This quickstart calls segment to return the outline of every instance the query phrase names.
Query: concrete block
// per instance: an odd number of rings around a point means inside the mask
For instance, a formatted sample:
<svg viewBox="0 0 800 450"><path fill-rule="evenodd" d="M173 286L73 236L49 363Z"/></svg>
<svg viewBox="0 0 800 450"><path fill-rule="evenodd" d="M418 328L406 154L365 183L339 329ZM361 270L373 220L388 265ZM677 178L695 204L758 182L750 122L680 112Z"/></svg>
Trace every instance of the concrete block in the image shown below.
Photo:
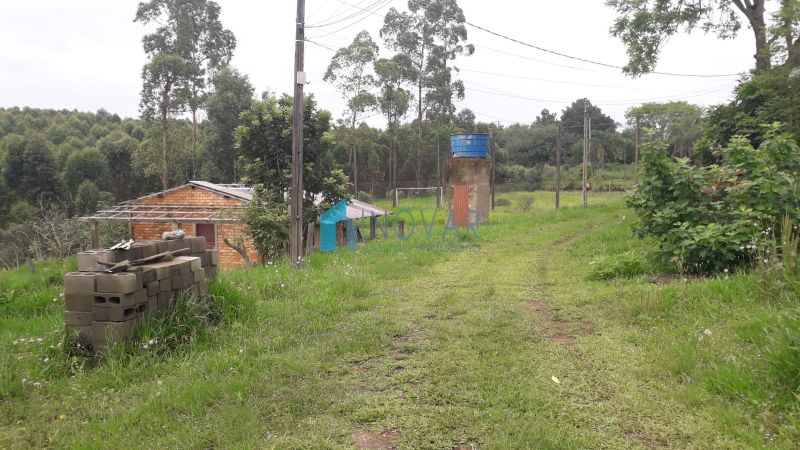
<svg viewBox="0 0 800 450"><path fill-rule="evenodd" d="M185 262L173 260L164 262L150 263L141 266L144 270L151 269L156 270L156 277L159 281L180 275L181 267Z"/></svg>
<svg viewBox="0 0 800 450"><path fill-rule="evenodd" d="M95 293L96 289L95 278L97 274L89 272L74 272L68 273L64 276L64 290L65 294Z"/></svg>
<svg viewBox="0 0 800 450"><path fill-rule="evenodd" d="M95 352L101 353L113 343L121 342L129 337L134 329L137 322L136 319L124 322L110 322L96 321L92 322L92 344Z"/></svg>
<svg viewBox="0 0 800 450"><path fill-rule="evenodd" d="M205 251L206 247L206 238L203 236L195 236L197 237L192 237L185 239L189 241L192 254L193 253L197 253Z"/></svg>
<svg viewBox="0 0 800 450"><path fill-rule="evenodd" d="M147 289L141 289L130 294L108 293L95 293L93 307L128 307L140 304L147 301Z"/></svg>
<svg viewBox="0 0 800 450"><path fill-rule="evenodd" d="M211 250L206 250L206 252L209 256L209 265L213 266L217 266L219 263L219 250L215 249L209 249Z"/></svg>
<svg viewBox="0 0 800 450"><path fill-rule="evenodd" d="M200 281L198 284L199 295L203 296L207 296L209 291L208 290L208 281L203 280L205 281Z"/></svg>
<svg viewBox="0 0 800 450"><path fill-rule="evenodd" d="M203 268L201 258L192 256L178 256L174 258L176 260L190 262L190 271L199 270Z"/></svg>
<svg viewBox="0 0 800 450"><path fill-rule="evenodd" d="M90 326L93 319L92 312L87 312L65 311L64 316L65 324L69 326Z"/></svg>
<svg viewBox="0 0 800 450"><path fill-rule="evenodd" d="M170 305L170 300L172 297L172 291L168 292L160 292L157 297L158 307L158 311L165 311L169 309Z"/></svg>
<svg viewBox="0 0 800 450"><path fill-rule="evenodd" d="M147 287L147 292L148 296L150 296L157 295L160 290L160 283L157 281L152 281L146 285Z"/></svg>
<svg viewBox="0 0 800 450"><path fill-rule="evenodd" d="M207 280L206 279L205 275L205 271L202 267L200 269L192 271L193 275L193 281L196 283Z"/></svg>
<svg viewBox="0 0 800 450"><path fill-rule="evenodd" d="M143 288L141 275L134 272L121 272L123 273L104 274L97 274L96 279L96 291L106 293L128 294Z"/></svg>
<svg viewBox="0 0 800 450"><path fill-rule="evenodd" d="M158 304L158 295L148 296L148 314L155 314L157 313L159 309Z"/></svg>
<svg viewBox="0 0 800 450"><path fill-rule="evenodd" d="M157 253L157 254L164 253L169 251L169 242L167 241L162 240L160 241L156 241Z"/></svg>
<svg viewBox="0 0 800 450"><path fill-rule="evenodd" d="M191 261L185 260L181 260L176 257L175 261L174 261L178 267L178 275L184 275L192 272L192 266Z"/></svg>
<svg viewBox="0 0 800 450"><path fill-rule="evenodd" d="M139 246L134 246L129 250L130 252L130 260L138 260L144 258L144 252L143 247Z"/></svg>
<svg viewBox="0 0 800 450"><path fill-rule="evenodd" d="M181 289L193 283L194 275L190 272L187 274L183 274L176 277L172 278L172 284L173 290Z"/></svg>
<svg viewBox="0 0 800 450"><path fill-rule="evenodd" d="M168 279L160 280L159 283L159 291L162 292L168 292L173 290L172 283L172 279L170 278L166 278Z"/></svg>
<svg viewBox="0 0 800 450"><path fill-rule="evenodd" d="M178 240L177 241L178 249L189 249L191 252L191 242L187 239L180 239Z"/></svg>
<svg viewBox="0 0 800 450"><path fill-rule="evenodd" d="M157 250L157 244L153 241L144 241L139 243L138 242L138 246L142 248L142 258L146 258L154 256L158 253Z"/></svg>
<svg viewBox="0 0 800 450"><path fill-rule="evenodd" d="M202 252L200 253L194 254L191 256L195 256L201 259L201 265L202 267L206 267L211 265L210 254L206 252Z"/></svg>
<svg viewBox="0 0 800 450"><path fill-rule="evenodd" d="M148 309L148 302L146 301L143 303L125 307L108 307L94 306L92 313L95 321L108 322L123 322L132 320L146 313Z"/></svg>
<svg viewBox="0 0 800 450"><path fill-rule="evenodd" d="M92 251L82 252L77 254L77 259L78 271L83 272L101 272L107 269L109 266L100 263L100 261L113 263L113 255L111 255L109 251L103 250L90 250Z"/></svg>
<svg viewBox="0 0 800 450"><path fill-rule="evenodd" d="M94 301L94 293L70 293L65 295L66 310L78 312L91 312Z"/></svg>
<svg viewBox="0 0 800 450"><path fill-rule="evenodd" d="M179 247L179 241L177 240L169 240L167 241L168 251L173 252L178 250L183 247Z"/></svg>

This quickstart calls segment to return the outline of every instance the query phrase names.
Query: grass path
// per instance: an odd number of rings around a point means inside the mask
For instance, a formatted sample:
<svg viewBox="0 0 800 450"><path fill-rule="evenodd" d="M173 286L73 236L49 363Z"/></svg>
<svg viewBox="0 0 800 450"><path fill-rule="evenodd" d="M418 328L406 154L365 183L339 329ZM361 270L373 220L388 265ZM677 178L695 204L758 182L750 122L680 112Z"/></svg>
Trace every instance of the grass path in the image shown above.
<svg viewBox="0 0 800 450"><path fill-rule="evenodd" d="M0 401L0 448L24 446L158 448L168 447L217 448L460 448L744 448L768 445L752 410L693 381L702 375L680 350L690 348L697 361L719 352L719 347L700 348L693 330L735 312L670 309L674 303L692 304L694 288L658 287L641 280L605 282L587 280L597 254L616 254L631 245L623 207L613 195L600 207L520 214L511 207L498 209L491 226L482 228L480 251L448 253L406 252L315 255L301 273L282 267L231 272L214 288L216 293L240 298L249 306L244 316L220 325L217 336L166 358L143 353L73 377L51 376L41 389L26 388ZM793 424L788 420L771 428L778 436L791 441ZM668 305L661 298L679 298Z"/></svg>

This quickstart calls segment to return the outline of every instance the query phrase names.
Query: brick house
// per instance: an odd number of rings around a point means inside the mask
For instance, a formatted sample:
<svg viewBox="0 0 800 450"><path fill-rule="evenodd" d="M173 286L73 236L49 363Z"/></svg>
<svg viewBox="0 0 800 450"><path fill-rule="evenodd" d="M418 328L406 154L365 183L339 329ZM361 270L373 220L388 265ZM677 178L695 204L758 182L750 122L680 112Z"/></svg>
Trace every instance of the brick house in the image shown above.
<svg viewBox="0 0 800 450"><path fill-rule="evenodd" d="M205 236L208 249L219 249L219 267L223 269L239 268L244 266L244 259L236 250L225 244L225 238L236 245L236 240L243 240L251 263L258 263L261 259L252 241L245 232L246 225L239 219L239 213L253 197L253 189L242 185L218 184L202 181L191 181L184 185L121 203L107 210L103 210L83 219L92 224L92 244L95 249L99 247L98 221L126 221L130 227L130 237L136 241L159 240L164 232L181 229L189 236ZM347 207L348 216L354 219L385 212L377 207L353 200ZM307 243L311 247L319 245L319 232L317 228L313 242ZM342 223L338 235L344 243L344 223Z"/></svg>

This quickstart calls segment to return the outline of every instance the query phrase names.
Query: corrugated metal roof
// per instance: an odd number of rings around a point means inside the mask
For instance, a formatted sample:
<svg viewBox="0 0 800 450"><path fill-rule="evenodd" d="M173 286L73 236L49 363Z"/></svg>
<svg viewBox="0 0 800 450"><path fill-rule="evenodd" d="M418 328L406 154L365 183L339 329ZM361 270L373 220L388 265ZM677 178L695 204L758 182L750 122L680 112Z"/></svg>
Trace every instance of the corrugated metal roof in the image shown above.
<svg viewBox="0 0 800 450"><path fill-rule="evenodd" d="M190 181L189 184L200 187L233 197L248 201L252 200L254 193L254 188L239 184L218 184L205 181Z"/></svg>
<svg viewBox="0 0 800 450"><path fill-rule="evenodd" d="M347 215L348 219L355 219L368 218L372 216L377 216L390 215L391 212L373 205L355 199L351 199L347 206Z"/></svg>
<svg viewBox="0 0 800 450"><path fill-rule="evenodd" d="M253 188L240 184L220 184L197 180L189 181L189 185L215 192L224 195L246 201L252 200L255 192ZM352 198L347 205L347 217L350 219L358 219L392 214L391 212L379 207ZM138 200L159 195L168 192L188 186L183 185L171 189L124 202L119 205L128 205ZM320 194L315 195L315 203L318 207L322 202L324 197Z"/></svg>

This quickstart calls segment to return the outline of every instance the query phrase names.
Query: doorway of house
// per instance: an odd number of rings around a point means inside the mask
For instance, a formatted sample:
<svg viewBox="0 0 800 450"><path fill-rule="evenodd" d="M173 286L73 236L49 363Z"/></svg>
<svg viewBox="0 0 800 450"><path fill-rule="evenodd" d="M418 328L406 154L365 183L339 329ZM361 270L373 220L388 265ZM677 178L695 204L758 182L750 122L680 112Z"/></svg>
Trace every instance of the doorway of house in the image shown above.
<svg viewBox="0 0 800 450"><path fill-rule="evenodd" d="M216 232L214 224L207 224L197 223L195 231L195 236L201 237L199 236L205 237L207 249L216 249Z"/></svg>

